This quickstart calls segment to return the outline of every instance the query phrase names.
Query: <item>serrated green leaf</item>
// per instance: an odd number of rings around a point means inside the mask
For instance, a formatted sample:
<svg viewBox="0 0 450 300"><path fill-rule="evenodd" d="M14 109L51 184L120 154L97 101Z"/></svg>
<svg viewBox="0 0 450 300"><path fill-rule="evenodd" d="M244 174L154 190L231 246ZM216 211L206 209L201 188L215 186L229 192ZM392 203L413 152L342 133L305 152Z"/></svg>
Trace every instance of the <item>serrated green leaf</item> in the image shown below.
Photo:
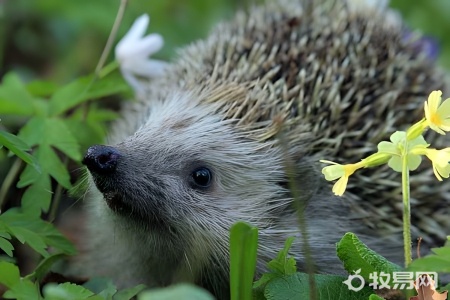
<svg viewBox="0 0 450 300"><path fill-rule="evenodd" d="M29 300L31 299L36 300L40 300L43 298L40 294L39 288L38 284L25 279L21 279L20 281L15 284L12 288L4 293L3 297L6 299Z"/></svg>
<svg viewBox="0 0 450 300"><path fill-rule="evenodd" d="M69 119L65 120L67 126L78 141L80 145L81 149L85 149L94 144L103 144L107 131L106 123L118 118L118 114L112 111L96 108L95 105L91 105L86 116L82 110L76 111Z"/></svg>
<svg viewBox="0 0 450 300"><path fill-rule="evenodd" d="M28 164L32 165L36 170L39 170L38 164L36 159L30 154L26 152L31 149L23 140L16 136L10 133L4 131L0 131L0 145L3 145Z"/></svg>
<svg viewBox="0 0 450 300"><path fill-rule="evenodd" d="M0 249L2 249L9 257L13 257L13 252L14 248L12 244L6 239L2 237L0 237Z"/></svg>
<svg viewBox="0 0 450 300"><path fill-rule="evenodd" d="M48 174L42 174L37 178L36 178L31 186L27 188L21 200L21 207L23 211L27 214L39 216L41 215L41 212L48 212L51 202L52 195L51 182L50 178Z"/></svg>
<svg viewBox="0 0 450 300"><path fill-rule="evenodd" d="M231 299L240 299L244 300L248 299L252 299L252 288L254 275L256 266L256 262L258 239L258 232L257 228L242 222L238 222L231 227L230 232L230 281Z"/></svg>
<svg viewBox="0 0 450 300"><path fill-rule="evenodd" d="M138 295L138 300L156 300L154 299L163 300L213 300L214 298L207 291L195 286L190 285L186 284L177 284L179 285L174 285L167 288L156 289L145 291Z"/></svg>
<svg viewBox="0 0 450 300"><path fill-rule="evenodd" d="M106 300L111 300L113 299L113 295L117 292L117 288L114 284L111 279L107 278L97 277L95 277L90 279L90 280L83 284L83 286L96 294L97 294Z"/></svg>
<svg viewBox="0 0 450 300"><path fill-rule="evenodd" d="M285 275L289 275L297 273L296 262L293 257L288 257L288 253L291 246L295 238L291 237L286 240L284 247L280 250L275 259L271 260L268 264L268 269L271 271L263 274L261 278L254 283L253 287L255 290L263 288L269 281L275 279L273 278L281 277Z"/></svg>
<svg viewBox="0 0 450 300"><path fill-rule="evenodd" d="M76 161L81 161L81 155L77 139L73 136L72 132L67 128L65 121L58 119L48 119L46 123L46 136L45 141L46 143L55 147L64 153L69 157Z"/></svg>
<svg viewBox="0 0 450 300"><path fill-rule="evenodd" d="M45 129L46 119L42 117L33 117L22 127L18 135L22 139L30 146L32 147L42 143L45 138Z"/></svg>
<svg viewBox="0 0 450 300"><path fill-rule="evenodd" d="M127 91L129 88L126 84L121 76L116 72L103 78L95 80L93 75L79 78L76 80L61 88L54 93L50 100L50 114L54 116L58 115L80 104L89 100L119 93Z"/></svg>
<svg viewBox="0 0 450 300"><path fill-rule="evenodd" d="M93 292L81 286L75 284L69 283L65 283L61 284L47 284L43 289L43 293L46 300L77 300L86 299L95 294Z"/></svg>
<svg viewBox="0 0 450 300"><path fill-rule="evenodd" d="M0 87L0 114L29 115L33 114L33 98L27 91L20 79L16 74L12 73L8 73L3 77L3 81Z"/></svg>
<svg viewBox="0 0 450 300"><path fill-rule="evenodd" d="M63 253L57 253L49 256L40 261L39 265L35 268L34 272L26 276L25 278L29 280L40 282L50 270L54 263L68 256Z"/></svg>
<svg viewBox="0 0 450 300"><path fill-rule="evenodd" d="M27 165L20 175L20 177L19 181L16 186L19 188L22 188L29 185L34 183L35 182L42 176L48 176L48 174L44 172L45 173L39 173L35 168L30 165Z"/></svg>
<svg viewBox="0 0 450 300"><path fill-rule="evenodd" d="M288 252L294 240L294 237L289 237L286 241L283 249L278 253L277 258L273 260L268 263L268 268L274 273L281 275L288 275L293 274L297 272L296 263L294 257L288 257Z"/></svg>
<svg viewBox="0 0 450 300"><path fill-rule="evenodd" d="M96 144L102 144L106 135L106 129L102 127L99 123L93 124L89 122L79 120L75 120L67 120L66 123L67 126L79 143L81 148L85 150L90 146Z"/></svg>
<svg viewBox="0 0 450 300"><path fill-rule="evenodd" d="M25 228L35 233L43 239L45 244L49 246L53 247L69 255L72 255L76 253L76 251L72 244L54 227L54 225L41 219L37 217L33 218L29 215L21 212L17 208L13 208L8 210L0 215L0 223L6 224L9 227L20 227Z"/></svg>
<svg viewBox="0 0 450 300"><path fill-rule="evenodd" d="M37 252L43 256L45 257L49 256L49 254L46 250L47 246L43 240L39 235L32 231L26 228L14 226L8 226L9 232L14 236L22 243L26 243Z"/></svg>
<svg viewBox="0 0 450 300"><path fill-rule="evenodd" d="M255 282L254 283L253 288L256 289L266 284L271 280L275 278L280 277L280 275L272 273L265 273L261 276L262 277Z"/></svg>
<svg viewBox="0 0 450 300"><path fill-rule="evenodd" d="M19 135L25 142L32 146L38 145L42 146L43 145L55 147L64 153L69 157L76 161L82 160L78 142L66 125L65 121L57 118L48 118L34 117L20 130Z"/></svg>
<svg viewBox="0 0 450 300"><path fill-rule="evenodd" d="M60 184L67 189L71 188L70 176L66 167L65 166L51 147L47 145L41 145L36 151L36 155L40 164L42 168L43 172L47 172Z"/></svg>
<svg viewBox="0 0 450 300"><path fill-rule="evenodd" d="M55 228L51 228L54 232L55 233L46 232L42 232L40 233L44 235L44 240L48 245L57 249L68 255L75 255L77 252L73 244Z"/></svg>
<svg viewBox="0 0 450 300"><path fill-rule="evenodd" d="M119 291L114 295L113 296L113 300L129 300L136 296L136 295L142 291L146 288L146 286L142 284L141 284L134 287L126 289Z"/></svg>
<svg viewBox="0 0 450 300"><path fill-rule="evenodd" d="M370 274L376 272L378 273L383 272L391 274L398 271L402 271L401 267L389 261L374 251L370 249L358 239L356 235L352 233L346 233L342 239L337 244L337 254L340 260L342 261L347 272L352 273L360 269L360 274L365 280L370 281ZM391 280L394 277L390 276Z"/></svg>
<svg viewBox="0 0 450 300"><path fill-rule="evenodd" d="M15 284L19 282L20 278L20 275L19 268L15 265L11 263L4 261L0 261L0 283L7 287L8 288L12 288Z"/></svg>
<svg viewBox="0 0 450 300"><path fill-rule="evenodd" d="M277 278L269 282L266 287L264 295L268 300L303 299L310 299L309 280L309 275L305 273L297 273ZM361 290L357 291L349 290L348 286L343 283L347 278L341 276L316 274L314 276L319 300L333 300L337 299L356 300L367 299L373 292L373 290L367 287L361 287Z"/></svg>
<svg viewBox="0 0 450 300"><path fill-rule="evenodd" d="M49 112L51 116L55 116L62 113L68 109L69 109L90 99L86 97L88 89L92 86L93 78L92 74L91 76L81 77L57 90L50 99L50 103Z"/></svg>

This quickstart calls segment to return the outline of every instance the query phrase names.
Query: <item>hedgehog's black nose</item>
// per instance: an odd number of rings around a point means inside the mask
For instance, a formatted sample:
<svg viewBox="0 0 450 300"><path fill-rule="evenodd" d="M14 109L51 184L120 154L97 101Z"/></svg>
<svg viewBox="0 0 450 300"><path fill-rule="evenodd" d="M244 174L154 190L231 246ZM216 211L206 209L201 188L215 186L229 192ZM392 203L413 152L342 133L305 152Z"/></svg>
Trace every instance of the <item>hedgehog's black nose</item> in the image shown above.
<svg viewBox="0 0 450 300"><path fill-rule="evenodd" d="M99 145L94 145L89 148L82 162L91 172L99 174L111 174L116 170L117 164L120 159L122 155L120 154L118 150L113 147L109 146Z"/></svg>

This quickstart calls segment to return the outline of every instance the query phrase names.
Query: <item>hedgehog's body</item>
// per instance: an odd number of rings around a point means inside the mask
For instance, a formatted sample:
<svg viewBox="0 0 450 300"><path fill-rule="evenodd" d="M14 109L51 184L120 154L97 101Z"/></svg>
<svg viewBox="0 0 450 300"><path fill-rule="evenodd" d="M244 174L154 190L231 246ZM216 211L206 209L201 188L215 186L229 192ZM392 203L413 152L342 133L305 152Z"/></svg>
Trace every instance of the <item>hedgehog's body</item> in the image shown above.
<svg viewBox="0 0 450 300"><path fill-rule="evenodd" d="M442 75L418 50L417 45L402 43L402 29L398 25L386 23L382 15L372 12L349 12L340 4L304 7L293 1L272 3L264 8L252 9L250 15L240 14L231 22L221 26L206 40L187 47L165 75L148 85L145 99L128 106L121 121L113 129L110 142L116 148L91 148L87 162L98 188L91 191L92 213L92 233L95 237L92 264L94 271L114 278L122 285L145 283L153 287L183 281L194 282L208 288L220 296L226 295L228 287L228 230L235 221L243 220L258 226L260 231L258 269L263 270L266 261L274 257L287 237L298 234L296 216L292 206L284 165L289 160L295 171L296 185L306 206L306 218L316 265L321 272L337 272L341 267L335 256L335 244L345 231L360 231L370 225L379 233L392 232L393 224L401 230L400 206L399 177L383 170L352 177L349 188L342 200L332 196L331 189L322 178L318 158L354 162L376 149L376 143L421 118L423 102L432 90L445 88ZM412 196L427 202L426 212L442 208L438 202L445 201L439 185L414 190ZM104 171L93 165L101 155L114 166ZM395 253L384 253L402 262L401 239ZM301 246L297 244L292 250L302 268ZM432 228L421 226L424 236L441 235ZM282 124L283 147L279 144L278 124ZM418 180L425 184L432 176L419 175ZM423 225L424 218L413 219L414 224ZM212 175L212 182L207 185L208 169ZM446 228L437 219L436 228ZM353 206L349 212L347 202Z"/></svg>

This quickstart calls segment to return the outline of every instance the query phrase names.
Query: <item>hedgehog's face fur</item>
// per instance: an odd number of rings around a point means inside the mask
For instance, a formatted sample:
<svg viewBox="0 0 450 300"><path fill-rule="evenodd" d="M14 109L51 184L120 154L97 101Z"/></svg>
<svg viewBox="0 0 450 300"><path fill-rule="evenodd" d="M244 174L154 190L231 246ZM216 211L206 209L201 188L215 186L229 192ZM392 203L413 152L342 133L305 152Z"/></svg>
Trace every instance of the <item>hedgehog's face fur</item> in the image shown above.
<svg viewBox="0 0 450 300"><path fill-rule="evenodd" d="M135 133L113 146L92 146L85 158L85 162L90 170L96 186L103 196L112 213L120 219L131 220L137 228L142 228L148 233L165 231L188 238L201 238L211 244L219 242L226 252L229 228L234 221L245 220L263 228L267 227L275 211L286 208L289 203L287 190L280 183L285 181L282 158L279 150L270 143L262 144L251 140L236 131L232 120L221 120L218 115L211 115L211 111L204 108L193 96L176 93L170 97L178 97L178 101L157 102ZM151 111L158 111L157 115Z"/></svg>

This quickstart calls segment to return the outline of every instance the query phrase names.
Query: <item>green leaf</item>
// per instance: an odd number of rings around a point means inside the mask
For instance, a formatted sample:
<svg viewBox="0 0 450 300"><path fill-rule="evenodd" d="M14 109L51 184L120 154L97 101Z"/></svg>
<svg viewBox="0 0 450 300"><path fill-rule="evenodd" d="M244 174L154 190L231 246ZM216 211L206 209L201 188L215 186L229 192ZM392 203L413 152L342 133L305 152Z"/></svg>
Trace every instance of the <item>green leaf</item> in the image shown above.
<svg viewBox="0 0 450 300"><path fill-rule="evenodd" d="M383 272L391 274L390 279L393 279L392 272L402 271L401 267L389 261L377 253L370 249L358 239L356 235L352 233L346 233L342 239L337 244L337 254L339 258L343 263L346 270L351 273L361 269L360 274L365 280L370 281L370 274L376 272L378 273Z"/></svg>
<svg viewBox="0 0 450 300"><path fill-rule="evenodd" d="M129 88L118 72L115 72L103 78L94 80L94 76L92 75L84 77L81 77L56 91L50 99L50 114L54 116L58 115L80 104L89 100L115 94L127 91Z"/></svg>
<svg viewBox="0 0 450 300"><path fill-rule="evenodd" d="M47 172L40 173L34 168L30 165L27 165L20 175L20 177L19 181L16 186L19 188L22 188L29 185L34 183L35 182L42 176L48 176Z"/></svg>
<svg viewBox="0 0 450 300"><path fill-rule="evenodd" d="M48 172L57 182L67 189L71 188L70 176L66 167L61 161L57 155L51 148L50 146L46 145L41 145L36 151L36 155L44 172Z"/></svg>
<svg viewBox="0 0 450 300"><path fill-rule="evenodd" d="M48 178L43 178L51 175L60 184L67 189L71 188L70 177L69 173L67 169L53 150L47 145L43 145L36 150L35 154L42 168L42 173L40 174L35 170L27 166L20 175L20 179L16 186L21 188L31 184L36 184L35 191L38 191L41 196L45 196L37 206L45 207L49 196L44 192L52 190L47 188L50 186ZM34 195L26 195L25 199L29 204L30 198Z"/></svg>
<svg viewBox="0 0 450 300"><path fill-rule="evenodd" d="M150 290L143 292L138 295L138 300L156 300L154 299L163 300L212 300L214 299L211 294L201 288L186 284L177 284L179 285L174 285L167 288L163 288Z"/></svg>
<svg viewBox="0 0 450 300"><path fill-rule="evenodd" d="M54 263L68 256L63 253L57 253L49 256L40 261L39 265L35 268L34 272L26 276L25 278L31 280L35 281L40 282L50 270Z"/></svg>
<svg viewBox="0 0 450 300"><path fill-rule="evenodd" d="M144 290L146 286L142 284L141 284L134 287L126 289L119 291L113 296L113 300L127 300L131 299L137 295L139 293Z"/></svg>
<svg viewBox="0 0 450 300"><path fill-rule="evenodd" d="M75 284L69 283L64 283L62 284L48 284L44 286L43 291L44 296L46 300L77 300L86 299L95 294L93 292L81 286Z"/></svg>
<svg viewBox="0 0 450 300"><path fill-rule="evenodd" d="M76 161L81 161L81 155L78 142L66 125L65 121L57 118L49 118L33 117L21 130L18 137L20 137L31 146L40 145L46 145L55 147L64 153L69 157Z"/></svg>
<svg viewBox="0 0 450 300"><path fill-rule="evenodd" d="M0 237L0 249L2 249L8 256L13 257L13 252L14 248L12 244L6 239L2 237Z"/></svg>
<svg viewBox="0 0 450 300"><path fill-rule="evenodd" d="M264 294L267 300L304 299L310 299L309 280L309 275L305 273L297 273L277 278L269 282L266 287ZM342 282L346 280L346 278L341 276L316 274L314 276L319 300L333 300L337 299L354 300L367 299L373 292L373 290L367 287L363 287L358 291L349 290L349 287ZM355 284L356 288L359 288L359 282L358 285Z"/></svg>
<svg viewBox="0 0 450 300"><path fill-rule="evenodd" d="M103 143L107 132L107 123L118 118L118 114L112 111L96 108L95 105L91 104L87 113L87 115L84 115L84 111L80 110L76 111L69 119L65 120L67 126L79 143L82 149L87 149L90 145Z"/></svg>
<svg viewBox="0 0 450 300"><path fill-rule="evenodd" d="M7 287L8 288L10 288L20 281L20 277L19 268L15 265L11 263L3 261L0 260L0 283Z"/></svg>
<svg viewBox="0 0 450 300"><path fill-rule="evenodd" d="M427 272L450 272L450 246L446 246L432 249L433 254L428 255L424 257L419 258L415 260L408 266L408 270L414 271Z"/></svg>
<svg viewBox="0 0 450 300"><path fill-rule="evenodd" d="M22 243L26 243L37 252L43 256L45 257L49 256L49 254L46 250L47 246L43 240L42 237L26 228L15 226L8 226L9 232L14 236Z"/></svg>
<svg viewBox="0 0 450 300"><path fill-rule="evenodd" d="M42 297L40 294L39 288L38 284L25 279L21 279L9 290L4 293L3 297L6 299L31 300L29 299L38 300L42 299Z"/></svg>
<svg viewBox="0 0 450 300"><path fill-rule="evenodd" d="M230 275L231 299L240 299L244 300L248 299L252 299L252 288L254 275L256 266L256 262L258 237L258 229L242 222L238 222L231 227L230 232Z"/></svg>
<svg viewBox="0 0 450 300"><path fill-rule="evenodd" d="M76 161L81 161L81 155L77 139L73 136L72 132L67 128L65 121L56 118L54 119L47 119L46 124L46 129L45 133L46 135L45 139L46 143L55 147L72 159Z"/></svg>
<svg viewBox="0 0 450 300"><path fill-rule="evenodd" d="M46 213L50 207L52 195L51 182L50 178L48 174L41 174L38 178L34 178L33 184L29 187L27 189L22 197L21 202L21 207L24 212L28 214L33 215L40 216L42 211Z"/></svg>
<svg viewBox="0 0 450 300"><path fill-rule="evenodd" d="M45 131L46 119L42 117L33 117L22 127L20 131L18 136L22 139L29 145L32 147L44 142L46 132Z"/></svg>
<svg viewBox="0 0 450 300"><path fill-rule="evenodd" d="M445 291L450 291L450 283L448 283L448 284L444 286L439 288L438 291L441 293Z"/></svg>
<svg viewBox="0 0 450 300"><path fill-rule="evenodd" d="M27 214L22 213L17 209L10 209L0 215L0 225L8 227L19 227L27 229L32 232L38 235L43 240L46 245L53 247L69 255L72 255L76 253L76 251L72 244L54 227L54 225L48 222L44 221L38 217L33 217ZM26 243L29 241L25 240L29 237L26 233L24 237L23 233L20 238L24 238Z"/></svg>
<svg viewBox="0 0 450 300"><path fill-rule="evenodd" d="M113 295L117 292L117 288L116 287L113 283L111 279L107 278L97 277L93 277L95 278L92 278L87 282L83 284L83 286L96 294L100 296L104 299L111 300L113 299Z"/></svg>
<svg viewBox="0 0 450 300"><path fill-rule="evenodd" d="M278 253L276 258L272 260L268 263L268 268L271 272L264 273L260 279L254 283L253 288L255 289L262 288L271 280L275 278L281 277L285 275L289 275L293 274L297 272L296 263L294 257L288 257L288 253L291 246L295 238L290 236L286 241L283 249Z"/></svg>
<svg viewBox="0 0 450 300"><path fill-rule="evenodd" d="M28 92L34 96L43 97L49 96L55 92L57 88L58 87L56 83L48 81L35 80L27 84L26 88Z"/></svg>
<svg viewBox="0 0 450 300"><path fill-rule="evenodd" d="M383 300L385 299L375 294L371 294L369 297L369 300Z"/></svg>
<svg viewBox="0 0 450 300"><path fill-rule="evenodd" d="M294 237L289 237L286 241L283 249L278 253L277 258L273 260L268 263L268 268L274 273L281 275L290 275L297 272L295 257L288 257L288 252L294 240Z"/></svg>
<svg viewBox="0 0 450 300"><path fill-rule="evenodd" d="M27 91L20 79L16 74L12 73L8 73L3 77L3 81L0 87L0 114L26 115L27 116L32 114L34 110L33 107L33 98Z"/></svg>
<svg viewBox="0 0 450 300"><path fill-rule="evenodd" d="M18 137L10 133L4 131L0 131L0 145L3 145L28 164L32 165L36 170L39 170L38 164L36 159L26 151L30 150L30 148L23 140Z"/></svg>

